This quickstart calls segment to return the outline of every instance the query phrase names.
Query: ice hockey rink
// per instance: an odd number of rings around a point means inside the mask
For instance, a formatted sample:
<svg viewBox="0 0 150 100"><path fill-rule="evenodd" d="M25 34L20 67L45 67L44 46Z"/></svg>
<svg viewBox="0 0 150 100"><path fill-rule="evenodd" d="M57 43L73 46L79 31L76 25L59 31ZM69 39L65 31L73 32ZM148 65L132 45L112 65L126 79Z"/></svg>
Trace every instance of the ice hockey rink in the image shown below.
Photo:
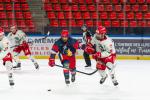
<svg viewBox="0 0 150 100"><path fill-rule="evenodd" d="M47 63L49 61L45 60L38 60L40 66L40 70L36 71L31 61L27 60L22 60L22 69L20 70L14 71L14 75L15 85L12 89L8 83L7 73L4 67L1 63L0 72L0 99L3 100L150 100L150 77L149 79L150 73L150 61L142 60L117 60L116 75L119 83L119 87L114 87L109 77L107 78L106 82L102 85L99 84L100 77L98 73L95 74L90 76L85 75L77 73L76 79L76 83L71 83L70 86L66 86L64 80L63 74L62 72L62 68L54 67L55 68L50 68ZM83 67L85 64L83 60L77 60L77 69L80 70L87 72L92 72L94 69L95 63L96 62L92 60L92 65L93 63L92 69L86 69ZM57 59L56 63L58 64L60 63ZM51 88L51 91L46 91Z"/></svg>

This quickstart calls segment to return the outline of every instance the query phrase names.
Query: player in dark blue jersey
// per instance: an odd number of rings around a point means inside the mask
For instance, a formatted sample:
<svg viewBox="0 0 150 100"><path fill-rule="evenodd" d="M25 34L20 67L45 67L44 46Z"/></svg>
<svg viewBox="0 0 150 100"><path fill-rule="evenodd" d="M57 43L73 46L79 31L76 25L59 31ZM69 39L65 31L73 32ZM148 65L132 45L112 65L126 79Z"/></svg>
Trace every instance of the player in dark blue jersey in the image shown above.
<svg viewBox="0 0 150 100"><path fill-rule="evenodd" d="M69 34L68 30L62 30L61 34L61 38L56 41L52 47L50 56L49 61L49 66L53 67L55 64L55 57L57 53L61 54L61 61L64 67L66 68L70 68L71 70L64 69L64 71L63 69L66 84L70 84L69 76L70 76L69 74L71 73L71 81L74 82L75 80L76 71L75 73L76 66L76 62L75 55L76 51L79 47L79 42L77 40L70 37Z"/></svg>

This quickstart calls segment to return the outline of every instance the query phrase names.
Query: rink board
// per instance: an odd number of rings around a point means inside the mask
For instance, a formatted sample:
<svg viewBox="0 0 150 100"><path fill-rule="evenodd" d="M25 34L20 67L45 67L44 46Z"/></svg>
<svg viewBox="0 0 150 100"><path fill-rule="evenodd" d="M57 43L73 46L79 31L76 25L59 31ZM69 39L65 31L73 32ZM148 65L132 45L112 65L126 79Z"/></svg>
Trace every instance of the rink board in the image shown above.
<svg viewBox="0 0 150 100"><path fill-rule="evenodd" d="M150 37L110 37L114 40L115 44L116 51L118 56L117 55L117 59L129 59L146 60L150 60ZM46 59L48 58L50 54L51 46L52 46L54 42L58 40L59 36L49 36L49 37L45 39L40 39L44 37L42 36L30 36L29 38L28 36L28 41L34 41L32 42L34 43L30 44L30 48L33 56L34 55L37 59ZM75 58L79 59L83 59L83 52L82 50L78 50L76 54L78 56ZM82 44L83 42L83 41L81 36L73 36L74 38L79 40ZM20 59L21 58L27 58L23 56L22 55L23 55L22 53Z"/></svg>
<svg viewBox="0 0 150 100"><path fill-rule="evenodd" d="M117 55L117 59L120 60L126 60L124 59L129 60L150 60L150 56L129 56L123 55L125 56ZM48 59L50 57L48 56L33 56L37 59ZM76 56L77 59L83 59L83 56ZM28 58L24 56L20 56L21 59L26 59ZM57 59L58 59L57 55L56 58ZM92 57L91 56L91 58L92 58Z"/></svg>

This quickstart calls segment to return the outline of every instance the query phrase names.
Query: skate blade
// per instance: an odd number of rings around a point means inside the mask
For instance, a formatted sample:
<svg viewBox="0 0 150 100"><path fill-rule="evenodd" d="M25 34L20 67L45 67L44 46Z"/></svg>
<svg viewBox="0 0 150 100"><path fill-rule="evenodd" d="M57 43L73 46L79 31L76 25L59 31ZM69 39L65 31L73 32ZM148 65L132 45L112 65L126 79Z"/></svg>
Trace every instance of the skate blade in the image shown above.
<svg viewBox="0 0 150 100"><path fill-rule="evenodd" d="M112 84L116 87L120 86L119 85L119 84L116 85Z"/></svg>
<svg viewBox="0 0 150 100"><path fill-rule="evenodd" d="M13 68L13 70L21 70L21 68Z"/></svg>

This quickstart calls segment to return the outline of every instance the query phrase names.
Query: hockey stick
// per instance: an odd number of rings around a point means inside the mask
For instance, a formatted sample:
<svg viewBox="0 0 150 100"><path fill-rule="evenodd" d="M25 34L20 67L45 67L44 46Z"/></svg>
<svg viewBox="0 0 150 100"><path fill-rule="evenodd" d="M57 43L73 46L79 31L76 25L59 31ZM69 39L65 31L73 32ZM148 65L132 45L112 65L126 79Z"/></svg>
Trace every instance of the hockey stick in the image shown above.
<svg viewBox="0 0 150 100"><path fill-rule="evenodd" d="M90 73L82 72L84 71L75 70L75 72L76 72L87 75L91 75L95 74L98 70L97 68L96 70ZM70 68L66 68L60 65L55 64L55 66L66 69L71 70Z"/></svg>
<svg viewBox="0 0 150 100"><path fill-rule="evenodd" d="M45 37L37 39L39 40L43 40L47 38L49 36L50 32L49 30ZM33 44L34 41L29 41L31 42L26 42L32 44Z"/></svg>
<svg viewBox="0 0 150 100"><path fill-rule="evenodd" d="M45 37L37 39L40 40L45 39L49 36L50 32L49 30ZM33 40L31 43L34 42ZM28 43L30 43L29 41Z"/></svg>
<svg viewBox="0 0 150 100"><path fill-rule="evenodd" d="M45 39L49 36L50 32L49 30L47 34L45 37L38 39L40 40ZM9 47L12 48L19 46L20 45L15 45L13 46ZM34 41L29 41L31 42L26 42L32 44L33 44Z"/></svg>

